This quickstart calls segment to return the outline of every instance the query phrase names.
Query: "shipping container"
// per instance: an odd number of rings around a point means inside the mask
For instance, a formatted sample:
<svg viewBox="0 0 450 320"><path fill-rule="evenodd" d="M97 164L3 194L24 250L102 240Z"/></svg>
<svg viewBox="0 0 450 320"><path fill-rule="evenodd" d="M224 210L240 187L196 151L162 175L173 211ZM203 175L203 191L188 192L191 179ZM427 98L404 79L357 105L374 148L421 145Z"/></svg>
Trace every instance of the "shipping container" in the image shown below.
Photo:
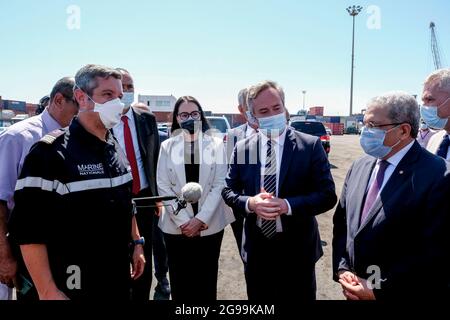
<svg viewBox="0 0 450 320"><path fill-rule="evenodd" d="M26 112L26 102L22 101L4 100L3 101L3 109L10 110L12 110L20 112Z"/></svg>
<svg viewBox="0 0 450 320"><path fill-rule="evenodd" d="M324 107L322 106L318 106L314 107L311 107L309 110L309 114L312 115L316 115L323 116L324 111Z"/></svg>
<svg viewBox="0 0 450 320"><path fill-rule="evenodd" d="M31 114L34 115L38 106L37 104L27 103L26 104L26 112L27 114Z"/></svg>
<svg viewBox="0 0 450 320"><path fill-rule="evenodd" d="M330 119L330 123L340 123L341 117L339 116L331 116Z"/></svg>
<svg viewBox="0 0 450 320"><path fill-rule="evenodd" d="M343 135L344 133L344 125L340 123L324 123L325 125L326 126L331 129L333 135Z"/></svg>

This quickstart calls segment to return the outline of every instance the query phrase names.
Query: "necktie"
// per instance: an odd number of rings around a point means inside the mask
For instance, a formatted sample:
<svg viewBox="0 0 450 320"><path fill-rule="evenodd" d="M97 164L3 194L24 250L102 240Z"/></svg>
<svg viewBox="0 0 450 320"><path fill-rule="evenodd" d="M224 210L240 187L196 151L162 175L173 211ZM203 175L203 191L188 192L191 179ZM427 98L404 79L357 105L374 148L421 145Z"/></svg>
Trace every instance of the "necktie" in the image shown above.
<svg viewBox="0 0 450 320"><path fill-rule="evenodd" d="M267 148L266 161L264 175L264 188L267 193L272 193L276 196L276 189L277 183L276 174L277 172L276 154L272 148L272 141L268 140L267 144ZM262 233L269 239L273 237L276 233L276 220L268 220L262 219L261 228Z"/></svg>
<svg viewBox="0 0 450 320"><path fill-rule="evenodd" d="M445 159L447 158L448 148L449 150L450 142L449 135L447 134L445 134L442 141L441 142L437 151L436 154L437 155Z"/></svg>
<svg viewBox="0 0 450 320"><path fill-rule="evenodd" d="M368 191L365 201L364 207L361 215L360 224L363 224L366 218L378 195L380 190L383 183L384 177L385 172L390 163L385 160L381 160L383 161L380 161L378 171L376 177L372 183Z"/></svg>
<svg viewBox="0 0 450 320"><path fill-rule="evenodd" d="M128 161L130 163L133 180L132 187L132 193L137 194L140 190L140 180L137 162L136 159L134 147L130 128L128 122L128 117L124 115L121 119L124 125L124 133L125 149Z"/></svg>

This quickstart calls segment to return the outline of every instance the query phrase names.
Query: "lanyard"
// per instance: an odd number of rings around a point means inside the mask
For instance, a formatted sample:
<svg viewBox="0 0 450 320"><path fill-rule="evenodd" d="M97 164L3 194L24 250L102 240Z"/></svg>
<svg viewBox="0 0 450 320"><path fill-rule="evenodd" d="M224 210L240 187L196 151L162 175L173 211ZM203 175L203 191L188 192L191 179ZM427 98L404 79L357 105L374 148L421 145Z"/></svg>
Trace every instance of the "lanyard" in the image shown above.
<svg viewBox="0 0 450 320"><path fill-rule="evenodd" d="M430 131L428 130L426 134L423 136L421 131L420 134L422 140L428 135Z"/></svg>

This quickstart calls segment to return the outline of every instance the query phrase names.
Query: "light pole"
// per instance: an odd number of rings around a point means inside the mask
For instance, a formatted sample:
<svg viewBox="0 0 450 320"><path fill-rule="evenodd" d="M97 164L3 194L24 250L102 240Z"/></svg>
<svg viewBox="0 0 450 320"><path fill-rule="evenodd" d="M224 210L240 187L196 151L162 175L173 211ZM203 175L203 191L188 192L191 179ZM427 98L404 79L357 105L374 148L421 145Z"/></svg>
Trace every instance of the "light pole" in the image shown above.
<svg viewBox="0 0 450 320"><path fill-rule="evenodd" d="M353 20L353 24L352 43L352 53L351 74L351 80L350 99L350 116L352 115L353 111L353 82L354 62L354 49L355 29L355 17L361 12L362 8L361 6L357 6L353 5L354 6L350 6L346 9L350 16L352 16Z"/></svg>
<svg viewBox="0 0 450 320"><path fill-rule="evenodd" d="M305 100L306 90L304 90L302 91L303 95L303 110L305 110Z"/></svg>

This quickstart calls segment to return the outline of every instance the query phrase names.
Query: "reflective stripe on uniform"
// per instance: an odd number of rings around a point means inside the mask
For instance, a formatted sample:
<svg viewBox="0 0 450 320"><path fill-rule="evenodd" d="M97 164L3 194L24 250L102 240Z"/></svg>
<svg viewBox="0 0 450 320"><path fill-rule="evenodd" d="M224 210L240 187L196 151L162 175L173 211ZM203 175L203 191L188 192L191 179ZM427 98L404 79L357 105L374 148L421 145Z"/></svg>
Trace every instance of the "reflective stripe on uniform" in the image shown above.
<svg viewBox="0 0 450 320"><path fill-rule="evenodd" d="M68 183L66 185L70 192L77 192L85 190L89 190L105 188L116 187L124 184L132 180L132 173L127 173L127 174L113 178L109 179L109 178L94 179L90 180L80 181Z"/></svg>
<svg viewBox="0 0 450 320"><path fill-rule="evenodd" d="M33 188L40 188L45 191L54 191L60 195L64 195L69 193L90 190L115 187L122 185L132 180L132 174L128 172L124 175L109 179L109 178L96 179L81 181L73 182L64 184L56 180L53 181L44 179L39 177L28 177L18 180L16 184L15 191L17 191L28 187Z"/></svg>
<svg viewBox="0 0 450 320"><path fill-rule="evenodd" d="M15 191L20 190L24 188L40 188L45 191L51 191L55 190L57 193L62 194L68 193L67 187L62 183L56 180L53 181L44 179L39 177L27 177L17 181L15 189Z"/></svg>

